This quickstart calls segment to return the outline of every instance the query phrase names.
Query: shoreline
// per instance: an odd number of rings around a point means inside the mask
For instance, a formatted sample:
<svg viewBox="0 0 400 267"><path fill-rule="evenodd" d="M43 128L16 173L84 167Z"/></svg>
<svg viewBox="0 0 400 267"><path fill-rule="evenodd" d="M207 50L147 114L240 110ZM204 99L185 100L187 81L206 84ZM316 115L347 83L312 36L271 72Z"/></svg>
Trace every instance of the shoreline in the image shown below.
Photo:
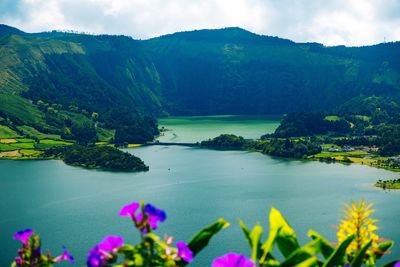
<svg viewBox="0 0 400 267"><path fill-rule="evenodd" d="M400 173L400 168L393 168L384 164L376 162L379 161L373 158L357 157L348 157L340 152L335 152L334 157L322 157L317 154L303 158L283 157L275 156L263 153L259 150L242 148L238 150L244 151L248 151L261 153L261 154L284 159L301 160L312 161L316 161L328 163L338 163L347 165L354 164L363 165L379 169L383 169L395 173ZM0 160L53 160L51 159L59 160L63 159L52 157L43 157L43 150L31 149L23 149L24 152L28 151L33 154L23 154L20 148L15 150L5 151L0 152ZM121 147L118 149L132 149L145 146L151 146L155 145L166 146L181 146L196 147L214 150L219 150L218 148L206 147L200 146L198 142L196 143L185 143L163 142L159 142L155 141L144 144L130 144L125 147ZM220 149L223 150L232 150L230 149Z"/></svg>

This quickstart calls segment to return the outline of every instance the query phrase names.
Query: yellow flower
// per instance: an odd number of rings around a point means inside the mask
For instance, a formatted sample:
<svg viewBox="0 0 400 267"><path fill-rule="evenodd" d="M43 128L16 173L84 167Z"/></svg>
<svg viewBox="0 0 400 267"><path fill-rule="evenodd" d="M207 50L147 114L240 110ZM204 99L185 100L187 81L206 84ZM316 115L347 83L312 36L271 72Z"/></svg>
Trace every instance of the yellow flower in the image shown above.
<svg viewBox="0 0 400 267"><path fill-rule="evenodd" d="M363 200L360 200L359 204L352 202L350 206L346 204L344 208L344 215L340 225L339 224L337 235L339 244L343 241L349 236L354 234L355 238L352 242L347 249L347 253L356 253L365 245L372 239L372 247L376 247L379 238L375 231L379 229L374 223L378 222L369 216L375 211L371 209L372 204L367 203Z"/></svg>

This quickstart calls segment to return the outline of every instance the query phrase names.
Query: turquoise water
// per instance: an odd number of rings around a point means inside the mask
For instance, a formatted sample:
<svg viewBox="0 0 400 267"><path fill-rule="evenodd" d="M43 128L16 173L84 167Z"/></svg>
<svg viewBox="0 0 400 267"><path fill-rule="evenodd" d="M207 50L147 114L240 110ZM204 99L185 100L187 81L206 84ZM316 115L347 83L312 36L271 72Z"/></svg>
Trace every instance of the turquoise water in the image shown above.
<svg viewBox="0 0 400 267"><path fill-rule="evenodd" d="M133 201L144 200L166 210L169 218L161 226L157 233L173 235L179 240L187 240L200 228L223 216L233 224L212 240L209 248L202 252L192 266L206 266L216 257L230 251L250 253L246 242L237 224L237 219L241 218L251 226L258 221L266 226L268 209L273 206L281 210L298 233L299 239L303 244L308 241L306 232L310 228L325 234L329 240L335 241L335 230L333 225L338 224L343 203L362 198L375 204L380 236L393 238L398 244L386 260L392 259L400 253L399 205L400 191L385 192L371 186L378 178L395 178L397 174L360 165L345 165L277 159L257 153L238 151L218 151L178 146L150 146L127 150L143 158L150 167L150 171L143 173L117 173L96 171L67 166L62 161L0 161L0 213L0 264L6 267L14 256L19 243L11 239L12 234L18 230L30 227L42 234L44 248L51 248L54 254L61 252L61 245L66 245L76 257L79 266L84 264L87 252L107 234L123 235L129 243L138 239L128 219L117 216L120 206Z"/></svg>
<svg viewBox="0 0 400 267"><path fill-rule="evenodd" d="M272 133L279 125L280 117L274 116L248 116L226 115L224 116L205 116L183 117L172 117L159 120L159 126L164 127L169 130L162 133L158 140L162 142L197 142L213 138L221 134L235 134L250 139L256 139L267 133Z"/></svg>

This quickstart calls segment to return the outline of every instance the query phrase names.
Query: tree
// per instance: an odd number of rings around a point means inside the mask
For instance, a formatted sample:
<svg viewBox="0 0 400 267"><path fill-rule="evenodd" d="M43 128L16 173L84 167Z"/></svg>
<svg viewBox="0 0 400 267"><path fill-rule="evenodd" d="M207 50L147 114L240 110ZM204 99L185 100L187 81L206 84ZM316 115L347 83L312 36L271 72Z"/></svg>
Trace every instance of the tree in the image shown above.
<svg viewBox="0 0 400 267"><path fill-rule="evenodd" d="M74 123L71 128L71 131L72 139L74 139L80 144L87 144L94 143L96 140L96 133L94 125L90 123Z"/></svg>

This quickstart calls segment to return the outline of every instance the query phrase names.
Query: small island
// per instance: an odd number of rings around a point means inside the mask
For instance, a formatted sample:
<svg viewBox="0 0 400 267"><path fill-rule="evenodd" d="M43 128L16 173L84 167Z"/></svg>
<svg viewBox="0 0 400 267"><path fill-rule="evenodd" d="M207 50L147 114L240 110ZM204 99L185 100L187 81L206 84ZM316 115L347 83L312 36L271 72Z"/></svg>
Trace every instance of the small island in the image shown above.
<svg viewBox="0 0 400 267"><path fill-rule="evenodd" d="M110 146L80 145L74 145L66 147L47 150L46 153L48 157L59 158L63 160L67 165L78 166L91 169L96 169L120 171L129 171L133 172L140 171L148 171L149 167L145 165L141 159L131 154Z"/></svg>
<svg viewBox="0 0 400 267"><path fill-rule="evenodd" d="M378 180L375 185L377 187L384 189L400 189L400 179L394 179L392 180Z"/></svg>
<svg viewBox="0 0 400 267"><path fill-rule="evenodd" d="M232 134L221 134L221 135L212 139L207 140L200 142L200 146L209 148L218 149L229 149L238 150L243 149L243 148L246 143L245 139L243 137L234 135Z"/></svg>

